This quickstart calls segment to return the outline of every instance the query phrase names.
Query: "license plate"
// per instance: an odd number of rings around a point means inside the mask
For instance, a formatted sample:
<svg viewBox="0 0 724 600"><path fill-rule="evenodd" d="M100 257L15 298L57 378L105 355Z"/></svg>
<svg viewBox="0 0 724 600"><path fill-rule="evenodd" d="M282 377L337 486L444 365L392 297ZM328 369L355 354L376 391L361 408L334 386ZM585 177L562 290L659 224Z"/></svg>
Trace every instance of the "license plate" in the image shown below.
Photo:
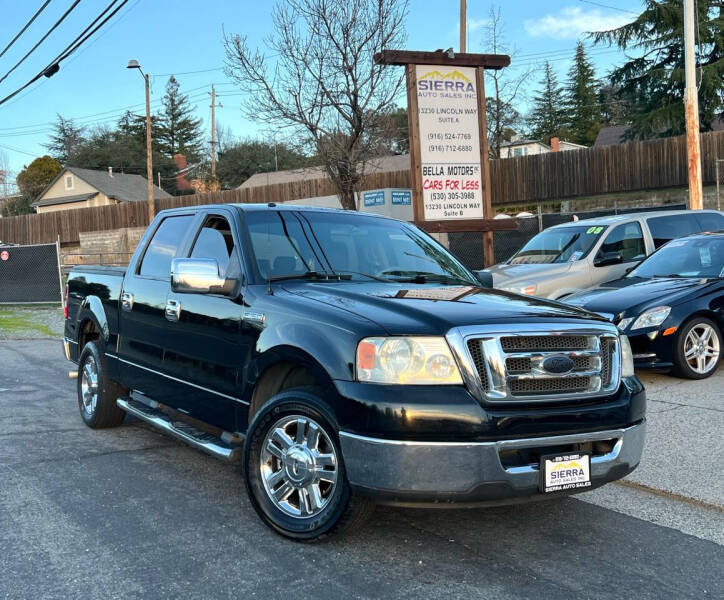
<svg viewBox="0 0 724 600"><path fill-rule="evenodd" d="M545 493L588 487L591 485L590 474L590 453L576 453L565 455L550 455L541 457L540 471L541 475L541 489Z"/></svg>

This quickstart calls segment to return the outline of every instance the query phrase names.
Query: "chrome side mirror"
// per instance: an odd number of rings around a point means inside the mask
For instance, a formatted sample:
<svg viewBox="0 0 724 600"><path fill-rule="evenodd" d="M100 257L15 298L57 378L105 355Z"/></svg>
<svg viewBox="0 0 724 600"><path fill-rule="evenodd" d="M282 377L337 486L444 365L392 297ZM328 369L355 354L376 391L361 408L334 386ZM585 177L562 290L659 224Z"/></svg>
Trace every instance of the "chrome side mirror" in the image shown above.
<svg viewBox="0 0 724 600"><path fill-rule="evenodd" d="M219 269L217 259L195 258L177 258L172 261L171 268L171 289L178 293L197 293L230 294L236 284L235 280L222 278L219 274Z"/></svg>

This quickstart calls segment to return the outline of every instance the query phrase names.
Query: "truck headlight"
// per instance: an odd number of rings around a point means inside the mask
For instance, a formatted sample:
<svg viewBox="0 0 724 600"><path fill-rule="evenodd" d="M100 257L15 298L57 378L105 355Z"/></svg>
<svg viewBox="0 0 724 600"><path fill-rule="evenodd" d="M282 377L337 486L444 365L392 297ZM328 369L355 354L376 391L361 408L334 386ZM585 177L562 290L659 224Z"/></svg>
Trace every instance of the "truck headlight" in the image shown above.
<svg viewBox="0 0 724 600"><path fill-rule="evenodd" d="M358 344L356 356L356 368L358 380L364 382L417 385L444 384L462 384L462 379L456 362L444 337L419 337L373 337L364 339Z"/></svg>
<svg viewBox="0 0 724 600"><path fill-rule="evenodd" d="M631 330L653 327L656 327L662 324L668 316L672 308L668 306L659 306L647 310L640 315L633 323Z"/></svg>
<svg viewBox="0 0 724 600"><path fill-rule="evenodd" d="M634 363L632 349L628 337L622 334L619 336L621 351L621 377L634 377Z"/></svg>

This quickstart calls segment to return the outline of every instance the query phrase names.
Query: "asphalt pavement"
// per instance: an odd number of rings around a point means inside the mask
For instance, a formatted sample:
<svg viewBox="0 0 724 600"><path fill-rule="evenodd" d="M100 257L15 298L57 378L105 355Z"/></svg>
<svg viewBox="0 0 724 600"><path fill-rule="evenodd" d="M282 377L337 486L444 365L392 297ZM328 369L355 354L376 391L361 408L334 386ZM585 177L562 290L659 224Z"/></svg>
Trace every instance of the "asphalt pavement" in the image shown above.
<svg viewBox="0 0 724 600"><path fill-rule="evenodd" d="M724 598L724 493L721 475L724 447L724 370L704 382L687 382L658 375L641 375L650 397L648 439L643 464L623 482L559 501L490 509L429 511L378 507L367 527L356 533L317 545L296 544L279 537L261 523L248 502L237 466L220 462L130 419L119 428L96 432L85 427L78 414L74 383L66 377L69 367L56 340L12 340L0 342L0 598L316 598L466 598L612 598Z"/></svg>

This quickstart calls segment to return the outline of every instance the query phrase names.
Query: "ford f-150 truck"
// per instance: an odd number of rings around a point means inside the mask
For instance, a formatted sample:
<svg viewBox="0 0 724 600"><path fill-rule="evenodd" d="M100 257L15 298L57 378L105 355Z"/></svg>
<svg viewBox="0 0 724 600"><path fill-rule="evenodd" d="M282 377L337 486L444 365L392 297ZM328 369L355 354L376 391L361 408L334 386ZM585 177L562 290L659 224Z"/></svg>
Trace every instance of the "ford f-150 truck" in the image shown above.
<svg viewBox="0 0 724 600"><path fill-rule="evenodd" d="M269 204L205 206L159 212L143 237L127 269L88 266L72 269L66 289L65 356L75 362L80 416L92 429L121 425L127 412L219 458L239 459L251 503L262 519L277 532L298 540L314 540L363 520L375 502L414 506L482 506L542 499L584 491L625 476L640 463L645 431L645 391L633 372L629 341L612 323L580 309L481 286L476 277L432 238L411 224L370 214Z"/></svg>

